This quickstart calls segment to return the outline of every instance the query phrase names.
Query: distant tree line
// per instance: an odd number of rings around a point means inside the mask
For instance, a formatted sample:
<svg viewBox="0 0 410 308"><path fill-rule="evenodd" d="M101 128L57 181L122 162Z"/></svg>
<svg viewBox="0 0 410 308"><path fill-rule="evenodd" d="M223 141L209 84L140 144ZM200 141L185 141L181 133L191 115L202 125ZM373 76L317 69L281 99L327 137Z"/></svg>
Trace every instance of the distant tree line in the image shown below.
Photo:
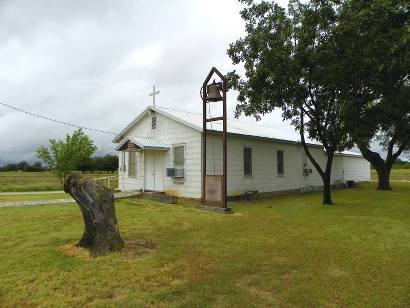
<svg viewBox="0 0 410 308"><path fill-rule="evenodd" d="M109 172L114 173L118 168L118 157L114 155L104 155L106 156L87 157L77 164L76 169L77 171L88 172L92 173L96 171L103 172ZM48 171L49 169L40 162L35 162L31 164L25 161L21 161L17 163L9 163L1 167L0 168L0 172L11 172L16 171L33 172L37 172Z"/></svg>
<svg viewBox="0 0 410 308"><path fill-rule="evenodd" d="M398 159L397 159L392 166L392 169L410 169L410 161L406 161ZM375 169L374 166L371 165L371 169Z"/></svg>
<svg viewBox="0 0 410 308"><path fill-rule="evenodd" d="M395 163L394 163L392 168L395 169L410 169L410 163L409 161L405 161L398 158Z"/></svg>
<svg viewBox="0 0 410 308"><path fill-rule="evenodd" d="M0 168L0 172L15 171L36 172L40 172L45 171L48 169L44 166L43 166L41 162L36 162L32 164L29 163L25 161L21 161L17 163L9 163L1 167Z"/></svg>
<svg viewBox="0 0 410 308"><path fill-rule="evenodd" d="M96 171L115 172L118 168L118 157L115 155L107 155L100 157L98 156L94 157L90 157L82 161L78 164L77 169L78 171L94 173L92 172Z"/></svg>

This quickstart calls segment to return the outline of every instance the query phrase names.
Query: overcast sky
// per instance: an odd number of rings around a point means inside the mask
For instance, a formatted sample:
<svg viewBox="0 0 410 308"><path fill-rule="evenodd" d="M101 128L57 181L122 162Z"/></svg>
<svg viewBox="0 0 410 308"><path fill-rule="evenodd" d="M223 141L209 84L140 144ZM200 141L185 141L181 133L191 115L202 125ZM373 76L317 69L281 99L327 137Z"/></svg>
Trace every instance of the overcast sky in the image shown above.
<svg viewBox="0 0 410 308"><path fill-rule="evenodd" d="M215 65L224 73L232 69L231 61L226 54L227 46L244 33L243 23L239 15L240 6L236 0L210 0L147 1L75 0L40 0L36 1L16 0L0 0L0 101L33 112L80 125L116 132L120 131L152 101L148 95L154 82L161 92L157 99L157 105L201 112L199 89L210 68ZM72 128L32 117L0 106L0 161L33 160L35 149L42 144L47 144L49 138L60 138L72 132ZM112 136L98 133L89 133L96 143L101 153L113 150ZM274 115L264 120L265 124L282 127L280 115ZM236 98L235 93L229 93L229 110L232 117ZM285 0L281 4L288 4Z"/></svg>

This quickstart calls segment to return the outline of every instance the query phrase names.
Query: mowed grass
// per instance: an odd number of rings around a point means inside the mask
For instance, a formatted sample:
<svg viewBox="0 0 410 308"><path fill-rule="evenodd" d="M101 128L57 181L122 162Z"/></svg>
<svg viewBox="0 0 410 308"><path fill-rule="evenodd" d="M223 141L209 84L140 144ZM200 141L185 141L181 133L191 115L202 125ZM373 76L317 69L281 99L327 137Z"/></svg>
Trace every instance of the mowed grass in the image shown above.
<svg viewBox="0 0 410 308"><path fill-rule="evenodd" d="M49 172L0 172L0 192L11 192L34 191L44 191L63 190L58 180L53 173ZM115 176L115 174L105 173L94 173L92 174L82 174L82 176L89 178L98 178L102 177ZM118 187L118 182L112 182L112 187Z"/></svg>
<svg viewBox="0 0 410 308"><path fill-rule="evenodd" d="M12 208L0 208L0 306L80 306L87 305L101 307L113 306L134 307L158 306L163 307L235 307L276 306L297 307L342 306L373 307L410 306L410 185L406 183L395 183L393 192L378 192L374 182L354 189L334 191L335 206L322 207L320 193L287 196L249 202L236 202L231 204L235 214L226 216L199 210L194 202L171 205L140 199L129 199L116 202L117 215L122 236L126 241L145 240L154 242L157 246L153 253L138 257L128 257L118 253L92 260L65 255L60 246L77 242L82 235L83 223L80 211L76 204Z"/></svg>
<svg viewBox="0 0 410 308"><path fill-rule="evenodd" d="M410 169L392 169L391 171L391 175L390 177L391 181L410 181ZM371 176L372 180L376 180L378 179L376 170L375 169L371 169Z"/></svg>

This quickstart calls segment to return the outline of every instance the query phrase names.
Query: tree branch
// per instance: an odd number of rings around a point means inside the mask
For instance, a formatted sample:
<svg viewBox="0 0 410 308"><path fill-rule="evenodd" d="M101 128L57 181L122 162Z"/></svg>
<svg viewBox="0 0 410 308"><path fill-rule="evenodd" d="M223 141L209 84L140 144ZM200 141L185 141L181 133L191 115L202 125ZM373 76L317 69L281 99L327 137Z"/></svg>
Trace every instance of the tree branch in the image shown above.
<svg viewBox="0 0 410 308"><path fill-rule="evenodd" d="M301 142L306 154L319 173L323 180L324 178L324 173L322 169L315 159L313 157L307 145L306 144L304 134L304 115L303 108L301 108L300 123L300 130Z"/></svg>

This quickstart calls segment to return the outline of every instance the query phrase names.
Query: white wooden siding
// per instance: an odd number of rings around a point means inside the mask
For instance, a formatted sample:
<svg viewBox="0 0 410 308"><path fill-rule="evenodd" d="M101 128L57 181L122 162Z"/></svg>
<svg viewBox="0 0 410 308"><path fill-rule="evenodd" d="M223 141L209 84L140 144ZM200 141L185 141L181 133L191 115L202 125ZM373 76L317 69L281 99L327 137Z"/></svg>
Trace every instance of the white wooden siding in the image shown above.
<svg viewBox="0 0 410 308"><path fill-rule="evenodd" d="M366 160L364 158L358 157L343 156L343 160L344 178L345 181L351 181L351 180L359 182L364 181L370 181L371 176L370 171L370 163Z"/></svg>
<svg viewBox="0 0 410 308"><path fill-rule="evenodd" d="M151 129L151 115L147 114L128 132L126 136L134 136L153 137L168 145L172 148L164 154L164 168L169 168L173 167L173 158L172 145L185 145L185 177L183 181L178 182L166 177L164 179L164 191L170 194L183 197L196 198L200 198L201 194L201 133L189 127L156 113L157 121L156 129ZM137 176L138 180L129 178L127 173L120 176L120 190L127 190L144 189L144 181ZM143 176L143 172L137 174ZM143 165L143 162L138 165Z"/></svg>
<svg viewBox="0 0 410 308"><path fill-rule="evenodd" d="M228 138L228 195L235 195L242 194L246 191L252 190L260 192L268 192L307 188L311 186L322 186L321 178L316 170L309 160L305 158L303 148L297 144L245 137L229 137ZM173 167L173 158L172 145L185 145L185 180L178 182L166 177L164 179L164 191L169 194L183 197L196 198L201 198L201 132L162 115L157 113L157 129L151 129L151 116L147 113L124 137L131 136L154 137L172 148L164 154L164 168ZM337 155L334 159L332 174L332 184L344 182L348 180L365 181L370 180L370 166L363 158ZM207 139L207 174L222 174L222 136L209 135ZM120 185L121 190L135 190L144 189L144 167L143 150L137 156L137 176L133 178L128 177L128 171L119 171ZM243 163L243 147L252 147L252 176L244 176ZM319 147L311 147L312 154L323 168L326 162L325 152ZM284 176L277 176L277 150L284 150ZM303 168L312 169L312 173L307 176L303 175ZM119 151L120 167L122 166L122 155ZM126 166L128 169L128 155L125 155ZM305 160L308 166L302 166Z"/></svg>
<svg viewBox="0 0 410 308"><path fill-rule="evenodd" d="M304 149L299 145L245 137L228 137L228 195L234 195L243 194L243 192L251 190L261 192L268 192L307 188L311 186L322 186L322 179L312 164L309 159L304 159ZM222 174L222 142L220 136L209 136L207 143L207 174ZM332 172L332 184L342 183L345 181L343 173L343 156L334 156ZM243 161L243 147L248 147L252 148L252 176L244 176ZM370 172L368 164L364 164L365 159L353 157L354 163L361 165L357 172L356 181L367 181L367 177L362 175ZM311 147L310 151L323 169L325 166L327 157L324 151L318 147ZM284 176L277 175L277 153L278 149L284 151ZM307 176L303 175L303 168L312 169L312 173ZM303 165L305 160L307 164L306 168Z"/></svg>
<svg viewBox="0 0 410 308"><path fill-rule="evenodd" d="M136 154L136 171L137 169L136 177L128 177L128 166L129 152L125 152L125 170L123 170L123 164L122 160L123 156L122 152L118 152L119 154L119 189L122 191L128 191L139 190L143 189L144 183L144 162L143 155L144 155L142 151L138 151Z"/></svg>

